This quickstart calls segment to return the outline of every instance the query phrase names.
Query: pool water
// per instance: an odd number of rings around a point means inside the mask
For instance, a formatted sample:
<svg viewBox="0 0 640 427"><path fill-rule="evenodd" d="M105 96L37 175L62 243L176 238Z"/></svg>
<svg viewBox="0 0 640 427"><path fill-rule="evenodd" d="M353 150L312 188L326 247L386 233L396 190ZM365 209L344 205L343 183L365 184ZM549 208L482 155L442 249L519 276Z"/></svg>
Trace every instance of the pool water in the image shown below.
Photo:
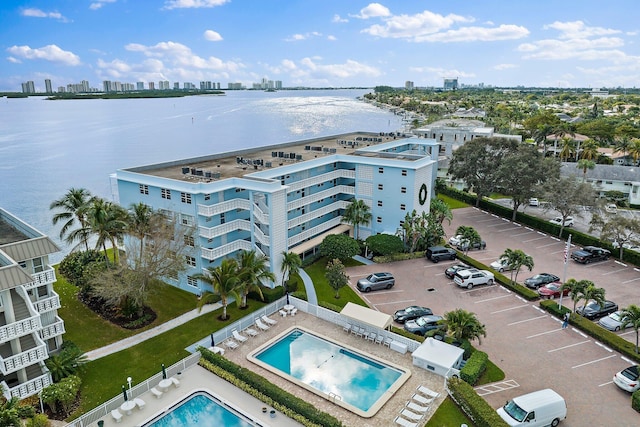
<svg viewBox="0 0 640 427"><path fill-rule="evenodd" d="M394 385L404 372L310 333L295 329L252 356L258 360L292 377L333 398L366 412Z"/></svg>
<svg viewBox="0 0 640 427"><path fill-rule="evenodd" d="M180 427L187 426L210 427L251 427L255 424L248 422L220 404L207 394L203 393L199 393L192 396L175 407L160 418L153 422L144 426L149 427Z"/></svg>

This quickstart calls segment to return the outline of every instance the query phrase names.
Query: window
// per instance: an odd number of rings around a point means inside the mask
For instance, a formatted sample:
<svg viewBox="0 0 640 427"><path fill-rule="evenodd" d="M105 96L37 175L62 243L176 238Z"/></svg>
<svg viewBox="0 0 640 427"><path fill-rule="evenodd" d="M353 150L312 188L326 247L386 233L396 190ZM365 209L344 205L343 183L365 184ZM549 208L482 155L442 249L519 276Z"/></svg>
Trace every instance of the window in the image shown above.
<svg viewBox="0 0 640 427"><path fill-rule="evenodd" d="M190 286L194 287L198 287L198 280L191 276L187 276L187 284Z"/></svg>
<svg viewBox="0 0 640 427"><path fill-rule="evenodd" d="M377 205L378 207L382 207L383 206L383 202L379 200L378 202L377 200Z"/></svg>
<svg viewBox="0 0 640 427"><path fill-rule="evenodd" d="M205 194L204 196L204 200L207 201L209 201L211 199L211 195L209 194Z"/></svg>
<svg viewBox="0 0 640 427"><path fill-rule="evenodd" d="M399 224L400 224L400 227L403 227L405 222L402 220L401 220Z"/></svg>
<svg viewBox="0 0 640 427"><path fill-rule="evenodd" d="M402 175L403 176L407 176L407 170L402 169L404 170L401 171Z"/></svg>
<svg viewBox="0 0 640 427"><path fill-rule="evenodd" d="M378 223L382 223L382 219L381 217L377 217L376 222Z"/></svg>
<svg viewBox="0 0 640 427"><path fill-rule="evenodd" d="M194 247L195 245L193 236L188 235L184 235L184 243L188 246Z"/></svg>
<svg viewBox="0 0 640 427"><path fill-rule="evenodd" d="M401 193L405 194L407 192L407 188L405 187L401 187Z"/></svg>
<svg viewBox="0 0 640 427"><path fill-rule="evenodd" d="M191 194L183 192L181 192L181 201L182 203L191 204Z"/></svg>
<svg viewBox="0 0 640 427"><path fill-rule="evenodd" d="M406 211L406 206L405 204L401 204L400 207L400 209L404 211L405 209Z"/></svg>
<svg viewBox="0 0 640 427"><path fill-rule="evenodd" d="M194 217L190 215L182 214L181 217L181 222L183 225L192 226L193 226L195 222Z"/></svg>
<svg viewBox="0 0 640 427"><path fill-rule="evenodd" d="M384 169L383 167L379 167L378 171L381 175L382 174L384 173Z"/></svg>
<svg viewBox="0 0 640 427"><path fill-rule="evenodd" d="M139 191L141 194L148 195L149 193L149 189L148 185L140 184L139 185Z"/></svg>
<svg viewBox="0 0 640 427"><path fill-rule="evenodd" d="M195 258L188 255L185 256L187 265L194 267L196 266L196 260Z"/></svg>
<svg viewBox="0 0 640 427"><path fill-rule="evenodd" d="M27 266L26 261L22 261L18 262L18 263L21 268L26 269Z"/></svg>
<svg viewBox="0 0 640 427"><path fill-rule="evenodd" d="M171 198L171 192L169 189L161 188L161 197L164 199L170 200Z"/></svg>
<svg viewBox="0 0 640 427"><path fill-rule="evenodd" d="M383 184L378 184L378 190L383 190Z"/></svg>
<svg viewBox="0 0 640 427"><path fill-rule="evenodd" d="M44 286L39 286L37 289L37 293L39 298L47 297L48 295L48 290L46 285Z"/></svg>
<svg viewBox="0 0 640 427"><path fill-rule="evenodd" d="M32 262L33 262L33 269L34 273L39 273L43 271L44 271L45 267L42 261L42 258L34 258Z"/></svg>
<svg viewBox="0 0 640 427"><path fill-rule="evenodd" d="M220 224L224 224L226 221L225 214L224 212L220 214Z"/></svg>

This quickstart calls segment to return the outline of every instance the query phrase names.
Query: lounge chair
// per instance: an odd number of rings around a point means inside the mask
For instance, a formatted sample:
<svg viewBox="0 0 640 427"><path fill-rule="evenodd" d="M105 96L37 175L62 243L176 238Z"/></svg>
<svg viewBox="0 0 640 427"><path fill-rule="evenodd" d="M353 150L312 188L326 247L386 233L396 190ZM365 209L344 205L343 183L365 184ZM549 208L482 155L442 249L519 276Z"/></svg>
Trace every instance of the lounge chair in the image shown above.
<svg viewBox="0 0 640 427"><path fill-rule="evenodd" d="M394 419L395 423L404 427L417 427L418 424L407 420L399 416Z"/></svg>
<svg viewBox="0 0 640 427"><path fill-rule="evenodd" d="M254 337L258 335L258 333L255 329L249 328L247 328L244 332L251 337Z"/></svg>
<svg viewBox="0 0 640 427"><path fill-rule="evenodd" d="M115 409L111 411L111 415L113 419L114 419L116 423L120 423L122 420L122 414L116 409Z"/></svg>
<svg viewBox="0 0 640 427"><path fill-rule="evenodd" d="M223 348L216 346L212 346L214 347L209 347L209 350L216 354L220 354L220 355L224 356L225 351Z"/></svg>
<svg viewBox="0 0 640 427"><path fill-rule="evenodd" d="M377 335L376 333L372 332L370 332L367 336L367 340L371 341L372 343L374 342Z"/></svg>
<svg viewBox="0 0 640 427"><path fill-rule="evenodd" d="M407 409L403 409L401 412L401 415L411 420L416 421L418 421L425 415L421 414L417 414Z"/></svg>
<svg viewBox="0 0 640 427"><path fill-rule="evenodd" d="M365 334L365 329L363 328L358 328L357 332L356 333L357 336L363 337L364 332Z"/></svg>
<svg viewBox="0 0 640 427"><path fill-rule="evenodd" d="M393 340L391 337L388 337L384 340L383 345L389 347L390 347L390 345Z"/></svg>
<svg viewBox="0 0 640 427"><path fill-rule="evenodd" d="M287 312L283 310L279 310L279 313L283 318L287 316Z"/></svg>
<svg viewBox="0 0 640 427"><path fill-rule="evenodd" d="M232 339L229 339L224 342L224 344L225 346L230 349L235 349L239 347L239 344Z"/></svg>
<svg viewBox="0 0 640 427"><path fill-rule="evenodd" d="M432 398L427 398L422 395L416 393L412 395L412 400L416 401L419 404L424 405L428 405L434 400L433 396Z"/></svg>
<svg viewBox="0 0 640 427"><path fill-rule="evenodd" d="M162 398L163 392L154 387L150 389L151 393L158 399Z"/></svg>
<svg viewBox="0 0 640 427"><path fill-rule="evenodd" d="M140 398L134 398L134 402L139 409L143 409L144 408L146 404L145 401Z"/></svg>
<svg viewBox="0 0 640 427"><path fill-rule="evenodd" d="M173 377L170 378L170 379L176 388L180 387L180 382L177 378Z"/></svg>
<svg viewBox="0 0 640 427"><path fill-rule="evenodd" d="M376 338L375 339L375 343L377 344L381 344L383 341L384 337L385 336L378 334Z"/></svg>
<svg viewBox="0 0 640 427"><path fill-rule="evenodd" d="M242 343L248 340L248 338L242 335L236 330L234 329L232 332L233 337L238 341Z"/></svg>
<svg viewBox="0 0 640 427"><path fill-rule="evenodd" d="M261 315L261 320L265 322L265 323L269 325L273 325L277 324L277 321L270 318L265 315L263 315L262 317Z"/></svg>
<svg viewBox="0 0 640 427"><path fill-rule="evenodd" d="M415 403L411 401L409 401L406 405L406 407L410 409L419 413L426 413L429 409L429 407L427 406L422 406Z"/></svg>
<svg viewBox="0 0 640 427"><path fill-rule="evenodd" d="M439 396L440 394L432 390L427 387L420 385L417 389L418 392L421 393L426 396L435 398Z"/></svg>
<svg viewBox="0 0 640 427"><path fill-rule="evenodd" d="M265 325L258 317L255 322L256 326L260 329L264 331L268 330L269 328L269 326Z"/></svg>
<svg viewBox="0 0 640 427"><path fill-rule="evenodd" d="M359 331L359 327L358 327L354 325L354 326L351 327L351 334L357 335L358 331Z"/></svg>
<svg viewBox="0 0 640 427"><path fill-rule="evenodd" d="M348 333L348 331L349 333L352 327L352 325L347 323L343 326L343 330Z"/></svg>

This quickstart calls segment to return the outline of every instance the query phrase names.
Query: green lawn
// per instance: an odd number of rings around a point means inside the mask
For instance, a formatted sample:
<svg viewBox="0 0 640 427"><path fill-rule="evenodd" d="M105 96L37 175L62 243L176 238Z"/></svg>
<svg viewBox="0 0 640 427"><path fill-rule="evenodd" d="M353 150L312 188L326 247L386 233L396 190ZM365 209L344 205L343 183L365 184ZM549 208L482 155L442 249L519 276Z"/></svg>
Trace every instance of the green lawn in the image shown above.
<svg viewBox="0 0 640 427"><path fill-rule="evenodd" d="M368 306L351 287L346 286L339 290L340 299L335 299L335 291L329 285L325 276L326 258L320 258L317 262L304 269L313 281L319 303L324 302L331 304L342 309L349 301L359 305ZM361 265L358 261L351 259L344 262L345 267L349 267Z"/></svg>
<svg viewBox="0 0 640 427"><path fill-rule="evenodd" d="M437 410L425 425L425 427L445 427L460 426L463 424L473 427L474 425L468 417L462 412L451 398L447 397L439 406Z"/></svg>
<svg viewBox="0 0 640 427"><path fill-rule="evenodd" d="M458 200L442 194L438 194L438 198L446 203L451 210L460 208L464 208L470 206L469 204L463 202Z"/></svg>

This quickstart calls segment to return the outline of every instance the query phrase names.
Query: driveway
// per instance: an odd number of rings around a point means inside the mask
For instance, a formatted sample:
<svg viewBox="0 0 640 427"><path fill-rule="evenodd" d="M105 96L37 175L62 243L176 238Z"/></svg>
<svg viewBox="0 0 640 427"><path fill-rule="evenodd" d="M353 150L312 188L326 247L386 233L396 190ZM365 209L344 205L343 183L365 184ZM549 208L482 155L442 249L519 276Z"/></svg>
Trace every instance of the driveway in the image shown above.
<svg viewBox="0 0 640 427"><path fill-rule="evenodd" d="M540 309L537 302L529 302L499 285L479 287L469 290L459 288L444 275L444 269L455 262L441 262L436 264L423 258L387 264L354 267L347 270L353 286L360 277L375 271L389 271L396 276L396 285L390 290L361 294L372 307L389 314L408 305L424 305L441 315L452 309L461 308L474 312L486 326L487 336L477 348L488 353L492 361L505 371L506 380L514 380L513 386L483 396L496 409L511 397L548 387L555 389L567 400L568 416L564 426L605 425L614 417L616 425L627 426L638 425L638 414L630 406L630 395L611 383L614 373L633 363L574 328L562 329L561 322ZM522 271L518 277L519 282L533 274L546 271L563 277L565 242L473 208L454 210L454 219L446 231L450 237L459 225L474 226L487 243L487 249L468 253L487 265L498 257L507 248L523 250L534 258L535 266L532 272ZM610 261L583 266L570 261L567 265L567 278L588 279L607 290L607 297L620 303L639 302L638 293L634 288L640 284L640 274L632 267ZM565 305L571 306L570 300L565 300Z"/></svg>

